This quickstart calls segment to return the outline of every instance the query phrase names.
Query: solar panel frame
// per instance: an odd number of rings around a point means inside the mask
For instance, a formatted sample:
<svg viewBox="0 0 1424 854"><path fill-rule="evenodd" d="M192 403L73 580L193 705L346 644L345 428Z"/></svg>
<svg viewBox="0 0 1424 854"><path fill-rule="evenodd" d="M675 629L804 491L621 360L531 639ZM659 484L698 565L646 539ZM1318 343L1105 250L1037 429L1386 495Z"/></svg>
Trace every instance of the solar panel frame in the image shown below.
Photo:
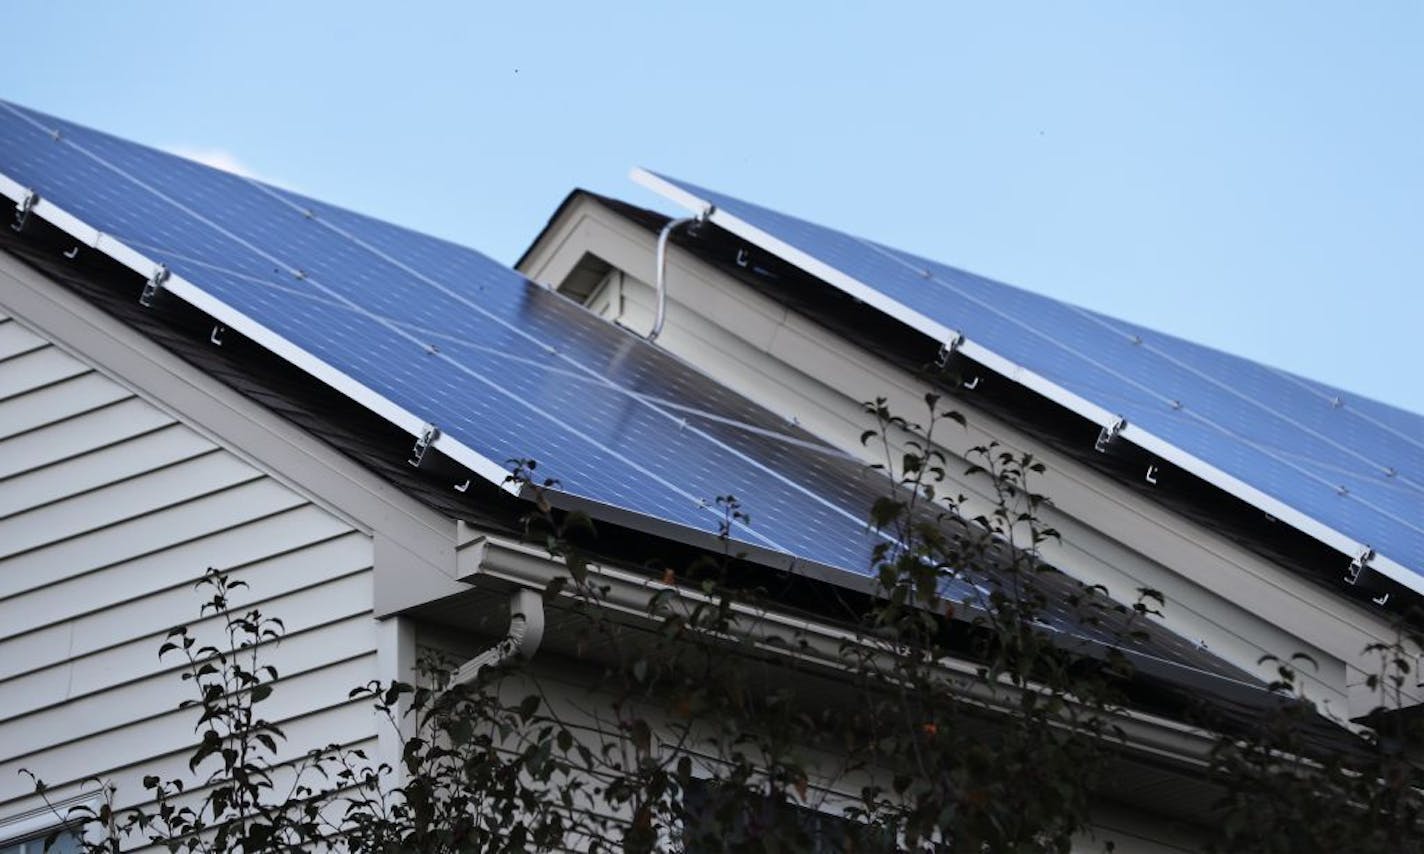
<svg viewBox="0 0 1424 854"><path fill-rule="evenodd" d="M162 269L161 258L184 267L193 262L206 268L192 271L192 280L177 271L166 271L162 290L202 311L216 322L244 336L398 427L412 437L419 437L431 427L426 418L337 367L253 315L224 300L193 280L203 281L210 286L225 276L271 286L272 274L293 275L305 286L321 286L315 277L294 269L291 262L314 259L277 257L188 208L181 200L166 197L162 191L145 183L146 171L135 175L124 170L139 165L157 166L158 180L174 186L182 199L193 198L199 206L210 203L220 205L212 211L219 218L233 216L232 205L226 197L232 189L239 195L253 187L293 208L292 199L306 202L319 207L326 203L305 199L248 179L224 174L75 125L0 102L0 108L23 121L8 128L10 145L31 145L30 138L64 144L62 150L77 152L72 163L59 162L60 173L48 172L55 164L44 166L49 155L21 156L16 162L42 182L50 181L55 195L89 204L90 194L104 197L95 210L98 222L114 222L122 230L129 219L147 223L142 214L131 215L131 206L163 219L174 216L189 218L223 234L233 245L227 245L199 227L196 232L187 220L172 223L180 237L179 244L201 256L207 250L216 256L231 252L235 246L254 256L237 258L226 268L210 259L186 257L168 248L152 246L149 239L120 238L101 232L79 215L46 197L35 201L32 213L73 237L81 245L100 251L146 279ZM765 526L758 530L744 523L735 523L731 539L735 551L745 551L750 559L782 569L793 569L828 579L838 575L845 581L867 576L870 543L886 538L884 533L868 531L865 517L852 511L841 496L823 496L810 487L818 477L824 479L813 459L810 472L796 470L791 478L781 475L763 463L714 435L746 414L733 409L723 413L734 418L710 418L685 406L685 413L668 410L668 401L649 395L640 395L598 374L596 369L584 369L587 377L624 393L638 404L633 408L646 417L649 409L668 422L683 422L677 429L685 429L734 458L728 464L757 470L785 484L764 497L780 515L793 511L792 505L806 505L820 515L837 514L835 544L800 543L810 535L798 532L789 545L767 538ZM550 497L567 505L596 506L606 511L624 510L635 516L641 513L640 525L632 526L686 541L690 537L705 540L710 517L718 514L708 498L695 496L670 483L666 487L684 498L662 504L678 511L667 515L635 509L640 504L624 507L594 493L584 494L563 485ZM430 444L435 449L472 472L513 493L527 496L528 488L508 481L509 469L443 430ZM572 311L582 311L542 288L529 284L525 278L471 250L332 207L343 215L365 220L378 227L401 233L402 243L406 237L435 242L453 250L477 256L486 264L497 268L501 276L520 284L520 290ZM29 196L27 187L7 174L0 173L0 190L16 201ZM780 433L804 432L793 426L780 425L777 430L761 429L749 442L795 439ZM626 331L595 319L596 330L610 330L606 333L641 345L642 341ZM660 350L655 355L678 362L680 366L674 377L689 373L706 380L695 368ZM238 219L236 227L259 242L264 241L264 226L249 226ZM114 176L115 185L103 178L91 187L83 171L93 165L101 176ZM190 191L182 182L184 171L201 170L189 176L204 186ZM842 458L836 466L842 481L851 458L840 451L833 455ZM657 476L631 461L625 461L640 473L656 480ZM307 246L328 251L350 251L337 245ZM836 450L807 434L805 443L824 445L820 450ZM280 239L273 250L279 254L293 249ZM123 213L117 216L103 204L120 203ZM234 201L241 210L251 207L251 199ZM760 509L763 526L770 514L764 505ZM829 563L816 559L816 554L838 558ZM116 152L120 158L117 164L103 158ZM383 264L361 256L363 265ZM268 219L273 212L264 210L255 212ZM167 234L168 226L161 226L154 234ZM868 497L879 493L857 495L868 505ZM217 180L218 187L207 186L207 179ZM137 234L149 234L144 229L130 228ZM83 146L92 144L100 146L95 152ZM697 517L693 524L679 516ZM289 324L284 318L273 318L279 324ZM864 467L856 462L856 470L864 474ZM863 545L865 559L862 563L859 550ZM775 535L783 526L771 525ZM419 270L408 270L420 279ZM722 484L703 484L710 489ZM252 257L263 262L254 266ZM714 389L731 394L718 385ZM154 197L162 201L155 208ZM394 258L387 261L400 267ZM760 512L754 503L752 513ZM263 279L255 273L267 273ZM752 407L766 416L760 407ZM411 344L421 343L410 337ZM53 129L44 122L54 122ZM798 545L811 548L805 552ZM858 502L853 510L861 510Z"/></svg>
<svg viewBox="0 0 1424 854"><path fill-rule="evenodd" d="M988 348L981 343L844 272L831 263L738 216L678 182L642 168L634 168L629 175L633 181L739 237L779 257L891 317L960 352L998 374L1029 389L1110 431L1121 416L1055 381ZM1386 577L1418 593L1424 593L1424 576L1385 554L1146 429L1130 421L1116 430L1116 436L1247 502L1338 551L1351 560L1368 560L1368 565ZM892 250L861 240L871 250L883 252L913 269L912 263Z"/></svg>
<svg viewBox="0 0 1424 854"><path fill-rule="evenodd" d="M44 197L38 197L32 208L32 214L50 223L74 238L79 245L99 251L140 275L152 278L161 268L166 274L161 286L163 290L186 302L374 412L416 438L427 430L428 422L274 332L265 325L212 296L180 275L166 270L162 264L122 241L98 230ZM516 496L520 486L506 482L507 469L443 433L432 445L451 458ZM0 196L23 198L32 191L0 171Z"/></svg>
<svg viewBox="0 0 1424 854"><path fill-rule="evenodd" d="M91 248L114 260L139 276L161 282L164 291L245 337L257 345L343 395L413 437L421 436L430 426L425 420L391 397L384 395L282 334L277 327L260 321L251 312L245 311L217 296L180 273L165 269L159 258L207 266L200 277L195 271L192 278L206 281L210 272L214 278L210 285L225 276L251 279L254 283L273 284L236 268L244 259L240 259L233 268L224 268L219 264L179 255L172 250L104 233L88 223L82 216L47 198L33 198L26 186L0 170L0 195L17 200L32 198L34 203L30 213L73 238L79 245ZM550 496L555 504L572 507L596 505L600 515L621 526L669 537L691 545L717 550L719 546L738 552L746 551L748 559L843 587L868 592L875 588L875 576L846 566L823 563L789 548L766 548L735 537L728 541L709 534L705 529L690 527L643 510L609 503L570 492L554 492ZM809 462L809 470L788 471L788 476L803 480L808 484L829 478L842 488L850 479L850 464L863 477L871 477L865 467L849 455L796 428L786 428L787 434L774 429L756 428L745 435L736 434L737 440L751 443L781 443L824 455L835 463L823 471L814 458ZM736 419L747 414L733 409L724 412L704 411L650 395L640 395L629 387L619 390L637 399L648 409L657 410L660 416L672 418L683 417L665 410L674 407L685 415L684 421L701 420L702 425L691 428L724 450L737 455L741 454L726 437L719 438L713 435L718 429L743 430L749 425ZM527 497L527 492L506 478L508 469L449 434L442 433L431 442L431 446L459 464L510 492ZM1046 614L1043 626L1067 637L1095 643L1113 643L1111 638L1105 639L1087 625L1079 624L1071 612ZM848 520L854 525L865 526L865 520L834 500L824 499L825 508L846 518L837 520L837 528L846 529ZM124 178L157 195L161 195L137 179L73 142L66 140L67 144ZM1160 656L1170 655L1170 651L1159 654L1141 650L1129 650L1130 654L1146 656L1174 667L1192 669L1193 654L1188 654L1179 660ZM272 272L284 274L296 272L281 258L265 253L259 246L249 246L255 255L282 268ZM92 191L80 175L78 186L71 180L66 187L81 208L90 201L88 195L74 195L75 191L86 194ZM91 189L95 193L108 193L110 200L119 199L127 204L130 187L121 186L122 193L116 193L116 187L100 181L101 185ZM975 591L982 593L986 590L976 582L946 579L946 594L959 584L973 596ZM20 117L41 130L48 130L33 118L0 99L0 108ZM574 309L571 303L565 303L551 293L530 285L531 293L546 296L556 304ZM240 179L245 185L258 187L270 195L286 193L248 179ZM793 489L816 500L814 491L783 477ZM686 365L663 351L655 351L659 359L671 359L695 374L695 367ZM878 486L874 494L883 495L882 489L892 482L882 476L874 476ZM748 459L748 463L760 467L769 474L777 473L760 461ZM140 154L144 157L172 157L145 149ZM879 541L888 538L887 534L875 531L868 539ZM517 278L527 286L528 281L501 266L501 272ZM750 410L771 415L749 401L743 401ZM165 198L167 203L183 210L183 203ZM116 143L129 146L134 144L98 134ZM98 133L65 123L63 127L72 127L87 133ZM242 243L240 235L228 234L229 238ZM187 234L201 243L204 235ZM60 137L59 131L47 131L58 141ZM192 211L184 211L195 219L204 219ZM310 284L312 276L297 276ZM736 398L736 394L717 386L723 392ZM64 163L65 170L75 167L73 163ZM595 376L611 385L617 385L606 378ZM1211 673L1218 672L1209 667L1200 672ZM711 382L698 373L694 378ZM201 254L202 246L195 246L194 252ZM62 174L58 180L62 186L66 180ZM165 180L173 180L174 175L164 175ZM797 433L806 438L802 440L790 433ZM625 330L619 330L620 335L630 335ZM1231 669L1222 664L1217 670ZM1179 646L1187 642L1177 639ZM610 331L616 327L605 324ZM329 250L339 247L323 246ZM389 224L377 223L390 228Z"/></svg>

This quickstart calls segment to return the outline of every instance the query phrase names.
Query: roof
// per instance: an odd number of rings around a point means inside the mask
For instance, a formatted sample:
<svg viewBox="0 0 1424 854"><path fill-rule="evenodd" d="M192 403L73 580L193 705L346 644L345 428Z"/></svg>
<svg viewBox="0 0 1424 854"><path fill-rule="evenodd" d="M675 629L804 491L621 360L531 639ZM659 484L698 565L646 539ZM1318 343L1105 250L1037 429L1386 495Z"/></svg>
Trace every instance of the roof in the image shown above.
<svg viewBox="0 0 1424 854"><path fill-rule="evenodd" d="M749 559L780 568L789 599L804 606L824 584L867 590L867 562L852 568L880 534L866 529L863 513L887 485L848 456L725 389L687 365L475 252L0 101L0 193L17 203L17 230L0 235L0 244L202 368L301 425L428 504L452 516L514 531L523 504L503 479L516 454L566 462L559 499L608 522L600 546L636 560L668 547L725 548L709 518L745 537L789 534L796 541L737 544ZM1251 678L1169 632L1160 631L1134 651L1144 670L1163 680L1245 688ZM714 499L730 483L772 496L741 528ZM1066 611L1053 617L1058 632L1097 647L1110 642L1111 629L1078 622ZM679 507L661 503L669 494L692 498ZM420 466L407 465L412 437Z"/></svg>
<svg viewBox="0 0 1424 854"><path fill-rule="evenodd" d="M1358 575L1367 567L1414 591L1424 591L1424 417L1283 371L1084 309L665 176L639 171L633 177L692 211L710 211L709 221L936 341L946 348L1099 425L1098 451L1114 442L1133 445L1214 485L1340 552L1339 573Z"/></svg>
<svg viewBox="0 0 1424 854"><path fill-rule="evenodd" d="M737 548L802 572L866 577L877 533L866 528L864 511L885 486L850 456L709 380L694 368L474 251L12 105L0 105L0 167L12 198L38 193L32 215L64 225L81 245L94 246L152 281L152 291L187 302L466 467L473 477L518 492L509 476L520 460L537 460L534 478L556 477L555 500L658 533L674 530L714 547L724 524ZM729 518L717 498L735 494L753 519Z"/></svg>

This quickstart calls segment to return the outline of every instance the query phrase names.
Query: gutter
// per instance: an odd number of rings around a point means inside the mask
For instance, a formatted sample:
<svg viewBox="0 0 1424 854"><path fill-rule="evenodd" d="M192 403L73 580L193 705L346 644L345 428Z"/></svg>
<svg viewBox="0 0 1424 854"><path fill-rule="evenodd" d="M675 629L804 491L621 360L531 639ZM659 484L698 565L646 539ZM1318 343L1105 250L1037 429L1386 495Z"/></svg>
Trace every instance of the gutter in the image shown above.
<svg viewBox="0 0 1424 854"><path fill-rule="evenodd" d="M797 616L735 603L733 629L724 639L745 644L768 659L840 675L849 671L842 651L848 646L873 647L875 641L864 634ZM514 585L516 592L537 598L542 619L542 592L554 578L567 578L567 567L535 547L479 534L460 547L458 581L476 585L487 579ZM1125 742L1136 754L1201 769L1208 767L1217 737L1209 731L1154 714L1122 709L1105 714L1121 731ZM692 606L716 602L714 598L693 590L612 567L590 564L587 569L590 585L599 591L599 608L645 622L653 619L649 609L655 597L669 597ZM939 663L946 675L954 677L962 698L987 712L1014 714L1018 692L1028 690L1003 681L997 686L986 685L973 662L946 658ZM569 584L552 601L576 601L582 594ZM481 659L501 649L508 639L465 665L479 671ZM1260 693L1259 689L1233 684Z"/></svg>

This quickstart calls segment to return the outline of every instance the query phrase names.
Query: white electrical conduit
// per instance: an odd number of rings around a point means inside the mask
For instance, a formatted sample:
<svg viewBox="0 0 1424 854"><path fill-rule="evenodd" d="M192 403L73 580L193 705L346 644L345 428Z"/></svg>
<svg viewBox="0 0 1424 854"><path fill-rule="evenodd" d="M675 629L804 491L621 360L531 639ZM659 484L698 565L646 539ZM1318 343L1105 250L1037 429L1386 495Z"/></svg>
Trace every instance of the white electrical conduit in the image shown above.
<svg viewBox="0 0 1424 854"><path fill-rule="evenodd" d="M662 332L666 317L667 290L666 283L667 244L672 232L678 228L688 224L705 222L715 209L710 205L693 217L686 217L669 220L659 232L656 248L656 275L655 282L656 304L656 313L653 327L645 339L651 343L656 340Z"/></svg>
<svg viewBox="0 0 1424 854"><path fill-rule="evenodd" d="M653 326L646 339L650 342L655 341L662 331L665 322L667 297L666 278L667 243L673 230L694 221L698 218L686 217L669 220L660 231L657 241L656 252L656 276L655 280L656 312Z"/></svg>

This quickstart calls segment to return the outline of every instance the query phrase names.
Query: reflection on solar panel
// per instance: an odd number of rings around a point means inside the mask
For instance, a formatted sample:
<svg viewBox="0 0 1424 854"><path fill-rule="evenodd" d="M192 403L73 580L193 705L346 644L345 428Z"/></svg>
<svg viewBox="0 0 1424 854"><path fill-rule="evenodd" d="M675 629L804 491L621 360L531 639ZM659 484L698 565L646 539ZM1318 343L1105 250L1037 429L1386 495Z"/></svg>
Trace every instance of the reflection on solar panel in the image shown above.
<svg viewBox="0 0 1424 854"><path fill-rule="evenodd" d="M1369 565L1409 587L1424 593L1424 418L1246 360L1054 300L673 179L636 170L633 178L692 210L712 208L711 221L944 343L958 342L968 356L1108 428L1121 418L1121 437L1208 480L1349 555L1370 557Z"/></svg>
<svg viewBox="0 0 1424 854"><path fill-rule="evenodd" d="M537 458L540 471L560 479L558 496L623 524L674 536L719 534L727 520L716 496L737 495L752 523L731 522L734 548L750 547L754 558L833 576L839 584L869 574L872 547L882 539L865 524L868 508L888 483L853 458L718 385L670 355L476 252L0 101L0 193L17 203L17 217L37 216L138 272L158 288L182 299L408 431L493 483L504 485L514 459ZM1133 646L1140 663L1242 677L1240 672L1165 631ZM1080 620L1066 603L1042 615L1047 627L1090 643L1118 645L1122 638L1108 626ZM977 603L985 587L955 578L944 592ZM1069 584L1057 575L1044 584Z"/></svg>
<svg viewBox="0 0 1424 854"><path fill-rule="evenodd" d="M747 546L865 575L876 535L867 530L866 512L880 484L858 462L705 378L673 357L474 251L24 109L0 101L0 170L10 183L0 189L18 201L30 189L40 197L33 211L148 276L159 263L170 273L161 286L372 408L416 436L435 425L434 447L497 484L503 482L513 459L531 458L572 498L634 513L629 518L715 534L725 519L715 497L736 494L752 522L734 525L733 538Z"/></svg>

